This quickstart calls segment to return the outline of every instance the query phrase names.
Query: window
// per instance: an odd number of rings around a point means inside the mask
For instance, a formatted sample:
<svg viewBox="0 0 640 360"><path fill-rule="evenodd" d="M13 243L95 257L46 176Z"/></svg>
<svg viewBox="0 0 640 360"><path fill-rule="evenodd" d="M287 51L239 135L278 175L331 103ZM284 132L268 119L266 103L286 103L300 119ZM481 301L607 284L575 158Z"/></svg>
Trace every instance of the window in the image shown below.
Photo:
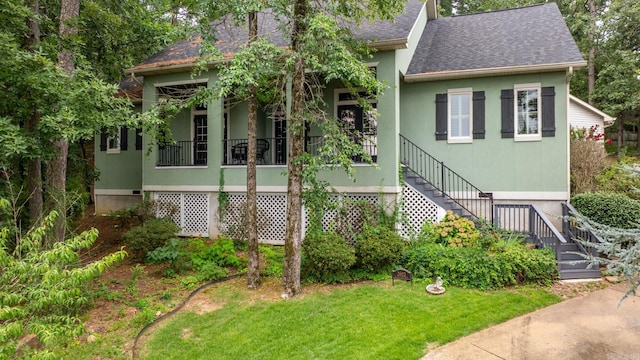
<svg viewBox="0 0 640 360"><path fill-rule="evenodd" d="M471 88L466 88L464 89L453 89L448 91L448 127L447 131L449 143L465 143L472 142L473 138L472 130L473 128L473 116L472 97L473 93Z"/></svg>
<svg viewBox="0 0 640 360"><path fill-rule="evenodd" d="M540 84L524 84L514 86L515 123L514 126L516 131L515 136L515 141L520 141L541 140L541 114L540 109Z"/></svg>
<svg viewBox="0 0 640 360"><path fill-rule="evenodd" d="M106 149L107 153L120 153L121 147L120 149L121 141L121 135L120 137L122 130L120 129L114 135L107 137L107 141L106 143L107 147Z"/></svg>

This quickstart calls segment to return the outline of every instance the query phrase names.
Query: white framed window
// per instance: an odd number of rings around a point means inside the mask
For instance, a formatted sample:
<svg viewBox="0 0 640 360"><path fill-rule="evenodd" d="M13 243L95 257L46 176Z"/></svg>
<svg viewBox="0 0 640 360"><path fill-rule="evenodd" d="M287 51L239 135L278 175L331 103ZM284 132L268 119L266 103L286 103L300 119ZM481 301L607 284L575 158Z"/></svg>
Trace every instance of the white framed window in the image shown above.
<svg viewBox="0 0 640 360"><path fill-rule="evenodd" d="M449 143L469 143L473 141L473 108L472 104L473 96L473 92L472 88L462 88L460 89L452 89L448 90L448 97L447 102L448 106L447 111L448 127L447 132L448 136L447 139Z"/></svg>
<svg viewBox="0 0 640 360"><path fill-rule="evenodd" d="M542 139L541 128L542 128L541 109L541 83L535 83L533 84L518 84L514 86L514 116L514 127L515 131L514 138L515 141L538 141Z"/></svg>
<svg viewBox="0 0 640 360"><path fill-rule="evenodd" d="M377 121L378 123L377 101L375 97L369 96L363 91L360 91L358 95L364 98L371 105L371 109L365 110L359 103L356 96L352 94L348 89L335 89L334 96L335 116L343 122L344 129L350 133L353 141L361 145L364 151L370 155L375 164L377 161ZM361 157L356 157L352 160L356 162L361 162Z"/></svg>
<svg viewBox="0 0 640 360"><path fill-rule="evenodd" d="M108 154L113 154L120 153L120 140L121 128L118 128L117 132L112 136L107 137L107 149L106 149Z"/></svg>

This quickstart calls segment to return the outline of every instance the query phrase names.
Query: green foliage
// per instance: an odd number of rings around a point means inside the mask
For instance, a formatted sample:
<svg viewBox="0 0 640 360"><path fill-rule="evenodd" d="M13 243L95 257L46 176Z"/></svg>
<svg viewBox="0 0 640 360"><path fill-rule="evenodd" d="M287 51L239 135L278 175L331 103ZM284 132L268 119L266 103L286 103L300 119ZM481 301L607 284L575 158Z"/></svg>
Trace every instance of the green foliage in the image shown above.
<svg viewBox="0 0 640 360"><path fill-rule="evenodd" d="M476 244L480 236L480 232L475 228L475 224L470 220L462 217L447 210L446 216L440 222L433 225L423 225L419 238L427 240L428 239L435 243L455 247L471 246Z"/></svg>
<svg viewBox="0 0 640 360"><path fill-rule="evenodd" d="M607 192L590 193L578 194L571 199L572 204L578 212L591 220L604 225L627 229L637 227L640 220L640 202L632 199L622 194Z"/></svg>
<svg viewBox="0 0 640 360"><path fill-rule="evenodd" d="M378 272L389 268L398 261L405 247L405 242L403 238L394 231L384 226L368 227L358 236L355 245L355 253L357 261L357 266L372 272Z"/></svg>
<svg viewBox="0 0 640 360"><path fill-rule="evenodd" d="M335 282L343 282L348 278L347 271L355 262L355 251L353 247L346 242L345 238L333 232L315 232L313 233L308 233L303 243L302 248L303 259L302 270L303 276L308 279L314 281L321 281L330 283Z"/></svg>
<svg viewBox="0 0 640 360"><path fill-rule="evenodd" d="M122 238L127 247L130 251L133 258L140 260L149 252L165 244L170 239L174 237L176 233L181 229L170 220L164 219L152 219L147 221L141 226L134 227L123 235Z"/></svg>
<svg viewBox="0 0 640 360"><path fill-rule="evenodd" d="M153 263L167 263L171 266L165 271L165 275L172 276L192 269L196 271L196 275L192 275L186 281L188 284L211 280L227 275L228 271L224 267L233 267L240 268L246 264L237 256L233 241L225 238L219 238L212 245L207 245L201 238L181 239L172 238L163 246L151 251L147 255L147 260Z"/></svg>
<svg viewBox="0 0 640 360"><path fill-rule="evenodd" d="M633 164L636 159L632 157L628 157L622 156L618 163L609 167L602 173L597 176L595 181L598 191L621 193L635 200L640 200L640 180L640 176L630 174L626 167Z"/></svg>
<svg viewBox="0 0 640 360"><path fill-rule="evenodd" d="M402 266L411 271L416 278L434 279L439 276L447 284L469 288L489 289L524 283L548 283L556 279L557 275L555 255L548 249L529 249L522 245L512 243L511 246L505 246L502 251L490 253L479 247L454 247L437 244L426 244L408 249L402 257L400 262Z"/></svg>
<svg viewBox="0 0 640 360"><path fill-rule="evenodd" d="M283 272L283 267L284 255L282 247L264 246L260 246L259 251L263 258L264 266L261 270L261 275L266 276L281 277Z"/></svg>
<svg viewBox="0 0 640 360"><path fill-rule="evenodd" d="M90 248L98 236L97 230L93 229L54 245L51 249L44 249L43 245L45 237L54 224L57 213L51 212L43 221L41 225L32 229L10 246L14 240L8 238L9 231L6 227L0 230L0 315L0 358L12 357L15 353L18 339L27 333L32 334L44 345L45 350L34 350L32 356L46 356L48 347L62 343L74 336L79 336L83 330L81 319L78 317L79 311L87 306L91 298L85 286L111 266L124 258L127 254L122 250L108 255L99 260L81 267L78 250Z"/></svg>

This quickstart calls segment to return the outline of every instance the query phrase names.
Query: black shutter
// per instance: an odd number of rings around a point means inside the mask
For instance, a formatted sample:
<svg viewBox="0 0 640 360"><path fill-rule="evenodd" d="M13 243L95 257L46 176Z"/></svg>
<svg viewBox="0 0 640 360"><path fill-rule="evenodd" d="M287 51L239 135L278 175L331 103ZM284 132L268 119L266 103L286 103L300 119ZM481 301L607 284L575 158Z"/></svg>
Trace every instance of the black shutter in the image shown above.
<svg viewBox="0 0 640 360"><path fill-rule="evenodd" d="M121 127L120 130L120 150L124 150L123 151L128 149L128 128L126 127Z"/></svg>
<svg viewBox="0 0 640 360"><path fill-rule="evenodd" d="M447 140L447 100L448 94L436 94L436 140Z"/></svg>
<svg viewBox="0 0 640 360"><path fill-rule="evenodd" d="M140 128L136 128L136 132L135 147L136 150L142 150L142 129Z"/></svg>
<svg viewBox="0 0 640 360"><path fill-rule="evenodd" d="M474 91L473 94L473 139L485 139L485 95L484 91Z"/></svg>
<svg viewBox="0 0 640 360"><path fill-rule="evenodd" d="M100 151L106 151L107 149L107 135L105 131L103 129L100 134Z"/></svg>
<svg viewBox="0 0 640 360"><path fill-rule="evenodd" d="M554 87L544 87L541 89L542 93L541 105L542 119L542 137L555 137L555 94Z"/></svg>
<svg viewBox="0 0 640 360"><path fill-rule="evenodd" d="M506 89L501 91L501 103L502 123L502 127L501 131L502 135L502 138L514 138L514 89Z"/></svg>

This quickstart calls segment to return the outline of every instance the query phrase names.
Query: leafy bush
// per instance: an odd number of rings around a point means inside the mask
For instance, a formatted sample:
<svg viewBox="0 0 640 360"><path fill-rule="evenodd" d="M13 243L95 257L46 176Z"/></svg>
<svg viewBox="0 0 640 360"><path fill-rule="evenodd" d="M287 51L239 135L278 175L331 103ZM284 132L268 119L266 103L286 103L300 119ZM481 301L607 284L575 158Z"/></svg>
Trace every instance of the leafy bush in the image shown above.
<svg viewBox="0 0 640 360"><path fill-rule="evenodd" d="M595 178L595 183L599 191L622 193L635 200L640 200L640 180L640 176L630 174L626 167L634 164L636 158L628 157L623 157L618 163L609 167L602 173Z"/></svg>
<svg viewBox="0 0 640 360"><path fill-rule="evenodd" d="M236 254L233 240L223 238L217 239L213 244L208 245L200 238L193 238L184 240L173 238L168 241L165 245L147 253L147 260L153 263L168 263L171 267L164 273L167 275L172 275L193 269L197 271L196 280L199 281L212 280L219 277L228 275L228 271L222 267L229 266L233 266L239 268L243 266L243 262Z"/></svg>
<svg viewBox="0 0 640 360"><path fill-rule="evenodd" d="M133 258L140 260L149 252L165 244L169 239L173 238L180 228L170 220L162 219L150 219L140 226L134 227L123 235L123 240L129 250Z"/></svg>
<svg viewBox="0 0 640 360"><path fill-rule="evenodd" d="M434 279L439 276L448 284L468 288L490 289L523 283L549 283L557 277L555 255L548 249L528 249L522 245L506 247L504 251L492 254L479 247L457 247L443 246L439 244L426 244L422 246L412 248L406 251L400 262L402 266L413 272L414 277L419 278Z"/></svg>
<svg viewBox="0 0 640 360"><path fill-rule="evenodd" d="M475 224L470 220L453 213L451 211L447 211L445 217L438 223L432 226L432 233L429 237L436 243L456 247L471 246L477 243L480 233L475 227Z"/></svg>
<svg viewBox="0 0 640 360"><path fill-rule="evenodd" d="M640 202L632 199L622 194L606 192L599 192L595 193L587 193L574 196L571 200L572 205L576 208L577 211L591 220L604 225L626 229L634 228L640 220Z"/></svg>
<svg viewBox="0 0 640 360"><path fill-rule="evenodd" d="M87 291L87 285L111 266L124 258L127 254L122 250L108 255L97 261L81 266L79 251L90 248L98 236L98 231L94 229L57 243L50 249L44 248L45 238L53 227L57 214L55 210L43 219L41 226L35 226L22 237L8 239L9 231L6 227L0 230L0 358L13 358L17 351L18 339L27 334L33 334L45 348L31 351L27 347L20 350L35 357L51 355L46 348L80 335L83 331L82 319L77 315L90 301L91 297ZM10 206L6 200L0 199L0 209ZM10 242L15 245L12 250L8 250Z"/></svg>
<svg viewBox="0 0 640 360"><path fill-rule="evenodd" d="M305 277L311 280L330 282L340 282L344 281L348 278L347 271L355 262L355 251L353 247L347 243L344 237L332 232L311 232L305 238L302 246L303 254L303 259L302 270Z"/></svg>
<svg viewBox="0 0 640 360"><path fill-rule="evenodd" d="M360 267L366 270L376 272L388 268L398 261L405 245L403 238L394 231L384 226L366 227L362 233L358 237L355 246L356 263Z"/></svg>

